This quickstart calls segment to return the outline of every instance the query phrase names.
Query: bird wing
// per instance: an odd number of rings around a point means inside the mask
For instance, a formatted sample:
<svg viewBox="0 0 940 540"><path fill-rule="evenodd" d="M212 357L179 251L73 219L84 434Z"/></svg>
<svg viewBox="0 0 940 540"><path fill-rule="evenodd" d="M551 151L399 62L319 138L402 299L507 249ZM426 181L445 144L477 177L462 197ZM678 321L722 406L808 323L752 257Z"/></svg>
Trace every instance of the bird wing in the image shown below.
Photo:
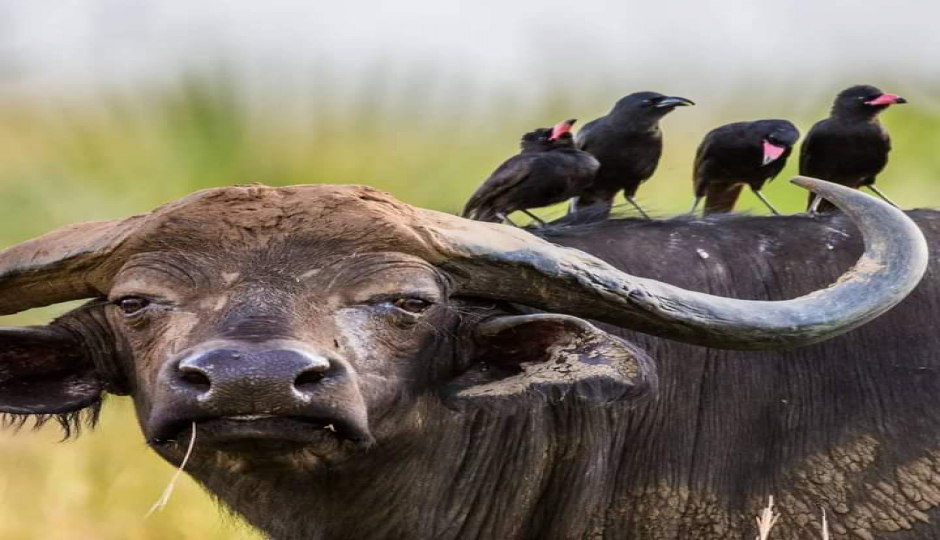
<svg viewBox="0 0 940 540"><path fill-rule="evenodd" d="M718 184L714 185L706 186L704 212L705 214L722 213L727 213L732 212L744 184L737 184L730 186Z"/></svg>
<svg viewBox="0 0 940 540"><path fill-rule="evenodd" d="M832 180L831 171L827 170L825 156L831 153L831 149L839 144L837 130L838 126L834 126L830 118L818 122L813 126L801 144L800 152L799 173L802 175L829 180ZM833 205L823 200L818 210L823 211L830 211ZM807 208L811 207L817 196L811 192L807 196Z"/></svg>
<svg viewBox="0 0 940 540"><path fill-rule="evenodd" d="M818 163L813 158L823 153L822 147L825 146L830 138L830 122L827 120L823 120L816 123L811 129L801 144L800 153L799 171L801 175L814 176L822 175L827 176L824 171L820 171Z"/></svg>
<svg viewBox="0 0 940 540"><path fill-rule="evenodd" d="M693 189L695 190L696 196L699 196L699 191L703 178L704 169L708 161L708 154L713 140L708 134L703 140L697 149L694 162L693 175Z"/></svg>
<svg viewBox="0 0 940 540"><path fill-rule="evenodd" d="M503 209L493 207L495 203L501 198L521 184L528 178L531 173L534 161L538 158L538 154L521 154L512 157L501 164L477 190L466 203L462 216L471 218L494 212L499 212Z"/></svg>

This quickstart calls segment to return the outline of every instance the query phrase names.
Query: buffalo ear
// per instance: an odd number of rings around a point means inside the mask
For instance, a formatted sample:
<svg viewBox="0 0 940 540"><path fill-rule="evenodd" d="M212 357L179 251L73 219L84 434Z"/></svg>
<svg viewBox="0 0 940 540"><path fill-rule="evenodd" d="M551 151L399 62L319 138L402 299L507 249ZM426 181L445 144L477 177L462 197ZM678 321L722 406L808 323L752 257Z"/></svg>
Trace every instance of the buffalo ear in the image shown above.
<svg viewBox="0 0 940 540"><path fill-rule="evenodd" d="M444 390L444 401L457 407L511 403L530 404L534 398L541 402L557 402L567 399L596 403L635 401L654 394L657 384L655 364L645 353L625 340L607 333L579 318L554 313L500 317L481 323L476 330L474 356L470 361L470 368L447 385Z"/></svg>
<svg viewBox="0 0 940 540"><path fill-rule="evenodd" d="M0 413L9 413L15 415L66 415L100 403L104 385L96 371L93 361L85 354L83 346L68 330L54 326L18 328L0 328Z"/></svg>

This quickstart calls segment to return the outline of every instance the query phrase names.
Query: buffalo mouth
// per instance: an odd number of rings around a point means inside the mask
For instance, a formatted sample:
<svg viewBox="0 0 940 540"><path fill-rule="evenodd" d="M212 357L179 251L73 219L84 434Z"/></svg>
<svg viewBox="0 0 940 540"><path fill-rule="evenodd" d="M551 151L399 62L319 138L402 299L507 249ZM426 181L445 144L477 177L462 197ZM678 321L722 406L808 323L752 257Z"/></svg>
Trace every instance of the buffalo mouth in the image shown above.
<svg viewBox="0 0 940 540"><path fill-rule="evenodd" d="M308 449L315 453L319 450L326 452L347 446L368 447L375 441L366 427L340 419L320 417L286 416L266 414L252 414L190 419L182 419L167 423L156 431L150 442L155 445L165 445L174 443L185 446L193 437L192 431L195 426L197 447L211 447L219 450L235 452L246 451L292 451Z"/></svg>

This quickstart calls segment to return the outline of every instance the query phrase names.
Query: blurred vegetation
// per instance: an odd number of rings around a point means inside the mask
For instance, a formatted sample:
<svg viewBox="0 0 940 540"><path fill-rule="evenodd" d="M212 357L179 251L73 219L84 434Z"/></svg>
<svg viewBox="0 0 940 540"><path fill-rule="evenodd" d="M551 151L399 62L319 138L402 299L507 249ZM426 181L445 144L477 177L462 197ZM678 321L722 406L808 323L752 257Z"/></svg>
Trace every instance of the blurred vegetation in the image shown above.
<svg viewBox="0 0 940 540"><path fill-rule="evenodd" d="M342 99L319 87L298 104L249 96L223 78L210 82L193 78L173 87L147 92L53 102L40 96L0 102L0 246L7 246L72 222L120 217L145 211L200 188L258 181L273 185L327 182L370 184L389 191L410 204L454 212L500 162L515 152L521 133L576 115L582 123L604 113L621 92L587 96L558 95L536 104L494 99L487 105L463 106L429 102L420 83L410 94L391 99L374 86ZM217 510L210 498L188 479L181 483L166 509L144 521L144 515L168 482L173 470L146 449L127 399L114 398L105 406L101 427L77 440L56 445L59 434L51 426L39 432L0 432L0 538L7 540L79 540L252 539L255 534ZM661 216L683 213L691 202L691 165L696 145L709 129L730 121L772 117L790 118L804 131L827 113L830 103L759 102L751 95L678 110L664 120L665 153L657 174L639 193L642 205ZM905 208L940 205L940 113L913 104L887 110L882 119L893 135L895 150L879 184ZM796 155L782 175L765 192L782 211L801 212L807 195L785 181L796 171ZM0 319L0 325L42 324L64 307L60 306ZM763 206L747 192L740 209L764 214ZM544 216L559 216L562 208L539 211ZM694 92L679 92L694 99Z"/></svg>

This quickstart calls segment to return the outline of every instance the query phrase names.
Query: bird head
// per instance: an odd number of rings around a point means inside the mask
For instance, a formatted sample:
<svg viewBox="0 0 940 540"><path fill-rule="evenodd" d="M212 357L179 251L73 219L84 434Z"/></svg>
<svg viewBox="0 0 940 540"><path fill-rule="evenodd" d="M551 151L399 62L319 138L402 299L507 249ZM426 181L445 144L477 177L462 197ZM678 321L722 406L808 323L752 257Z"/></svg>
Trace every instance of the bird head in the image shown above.
<svg viewBox="0 0 940 540"><path fill-rule="evenodd" d="M655 122L679 106L692 106L694 102L686 98L675 96L668 96L655 92L644 91L631 94L620 99L614 106L611 114L618 123L627 121L640 122L644 120Z"/></svg>
<svg viewBox="0 0 940 540"><path fill-rule="evenodd" d="M834 102L832 111L834 115L852 115L864 117L873 117L890 105L907 103L906 99L898 95L883 92L876 87L868 85L857 85L846 89L839 93Z"/></svg>
<svg viewBox="0 0 940 540"><path fill-rule="evenodd" d="M520 142L521 151L528 151L548 149L552 146L552 137L554 128L538 128L523 135Z"/></svg>
<svg viewBox="0 0 940 540"><path fill-rule="evenodd" d="M785 156L788 150L794 146L800 135L798 130L791 122L784 120L763 120L756 122L761 127L764 134L762 138L762 147L763 151L762 166L765 166Z"/></svg>

